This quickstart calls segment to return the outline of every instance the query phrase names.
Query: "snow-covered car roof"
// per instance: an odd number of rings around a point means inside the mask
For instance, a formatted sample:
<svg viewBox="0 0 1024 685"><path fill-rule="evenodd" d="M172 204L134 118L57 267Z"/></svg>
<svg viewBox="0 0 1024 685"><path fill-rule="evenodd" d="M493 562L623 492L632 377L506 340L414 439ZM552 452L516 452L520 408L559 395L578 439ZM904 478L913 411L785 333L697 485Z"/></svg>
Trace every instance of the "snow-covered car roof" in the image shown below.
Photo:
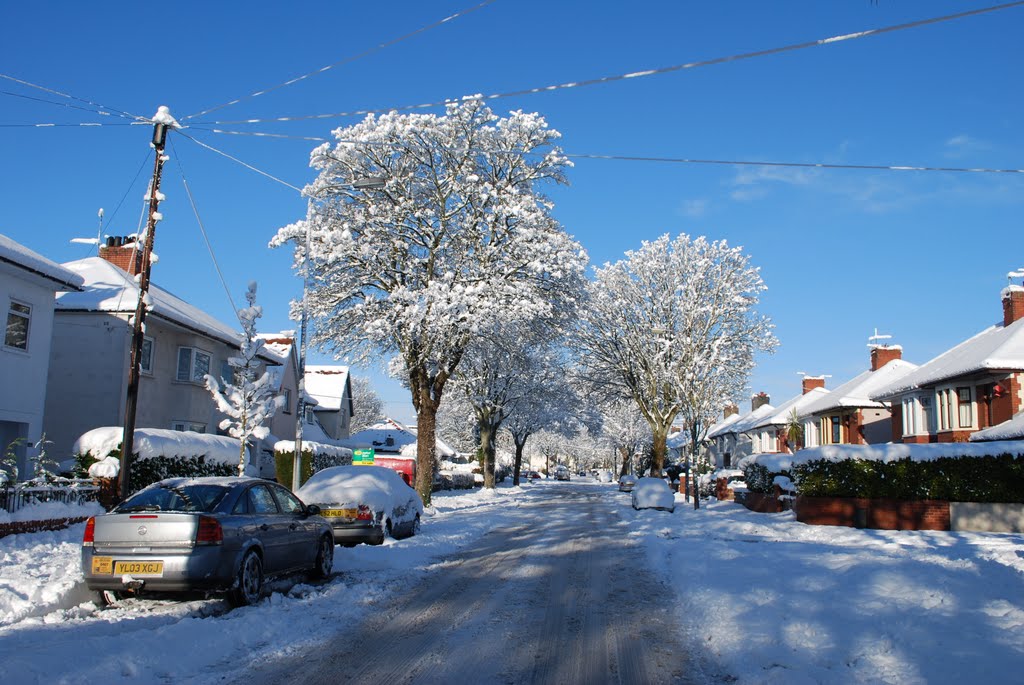
<svg viewBox="0 0 1024 685"><path fill-rule="evenodd" d="M365 504L376 510L389 510L394 507L404 505L408 500L411 488L405 483L397 472L387 467L357 465L329 467L314 474L295 493L305 504Z"/></svg>
<svg viewBox="0 0 1024 685"><path fill-rule="evenodd" d="M675 506L674 495L669 485L664 480L657 478L644 477L637 480L633 488L631 495L632 504L634 509L641 509L652 508L673 511Z"/></svg>

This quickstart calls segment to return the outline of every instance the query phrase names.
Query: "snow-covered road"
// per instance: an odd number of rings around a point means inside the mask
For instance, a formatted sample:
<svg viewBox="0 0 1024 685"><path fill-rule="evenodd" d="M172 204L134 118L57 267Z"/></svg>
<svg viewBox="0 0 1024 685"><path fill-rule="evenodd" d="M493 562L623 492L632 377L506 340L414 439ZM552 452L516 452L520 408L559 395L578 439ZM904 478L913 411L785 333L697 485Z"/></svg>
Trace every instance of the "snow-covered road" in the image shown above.
<svg viewBox="0 0 1024 685"><path fill-rule="evenodd" d="M675 623L691 669L678 676L748 683L886 683L1009 682L1024 672L1024 537L1017 535L880 531L804 526L787 514L760 516L732 503L714 503L695 512L679 501L675 513L634 511L613 485L573 481L567 485L547 482L489 492L440 493L419 537L374 547L336 548L335 577L325 584L284 584L257 606L228 611L222 599L133 603L118 609L97 609L82 585L79 561L82 524L68 530L0 538L0 642L5 680L14 683L222 683L301 654L340 628L350 633L426 577L450 569L471 550L504 540L494 559L517 555L516 532L528 509L578 490L599 522L620 520L625 550L671 587L658 604ZM525 556L510 568L491 569L513 581L504 593L465 598L470 604L481 603L497 617L514 617L524 604L539 602L546 620L572 626L589 612L623 612L624 600L615 593L632 579L615 579L607 593L587 589L581 579L615 555L609 546L555 578L529 580L543 568ZM554 550L575 552L574 534L589 524L581 508L550 516L550 529L530 532ZM523 672L516 660L536 653L536 643L508 640L490 646L492 659L506 669L486 673ZM562 677L563 651L556 642L539 652L547 667L537 672ZM450 629L446 649L477 650L482 643L464 631ZM552 613L549 597L562 597L566 604ZM603 525L585 532L597 538L606 534Z"/></svg>

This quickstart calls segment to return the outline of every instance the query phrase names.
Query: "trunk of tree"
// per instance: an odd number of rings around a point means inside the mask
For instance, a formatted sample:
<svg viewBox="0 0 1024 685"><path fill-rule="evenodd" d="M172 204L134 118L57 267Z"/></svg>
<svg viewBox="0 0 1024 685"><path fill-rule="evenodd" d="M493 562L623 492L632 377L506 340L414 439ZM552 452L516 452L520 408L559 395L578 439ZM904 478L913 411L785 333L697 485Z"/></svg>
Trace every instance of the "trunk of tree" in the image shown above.
<svg viewBox="0 0 1024 685"><path fill-rule="evenodd" d="M622 458L619 476L620 478L631 472L631 454L625 446L619 446L618 449Z"/></svg>
<svg viewBox="0 0 1024 685"><path fill-rule="evenodd" d="M653 443L652 450L651 477L655 477L660 478L665 462L667 451L667 442L668 426L652 426Z"/></svg>
<svg viewBox="0 0 1024 685"><path fill-rule="evenodd" d="M697 433L696 429L691 431L691 448L688 452L692 455L691 460L694 463L691 469L694 473L696 470L698 450ZM697 510L700 508L700 497L698 479L695 473L691 476L694 509Z"/></svg>
<svg viewBox="0 0 1024 685"><path fill-rule="evenodd" d="M515 453L513 471L513 486L519 486L523 459L527 437L523 437L522 441L513 433L513 439L515 446Z"/></svg>
<svg viewBox="0 0 1024 685"><path fill-rule="evenodd" d="M418 393L417 412L417 471L415 487L426 507L430 505L432 494L436 447L436 416L438 404L431 396L429 385L423 384L414 391Z"/></svg>
<svg viewBox="0 0 1024 685"><path fill-rule="evenodd" d="M496 486L495 479L495 433L489 421L482 419L479 421L480 443L480 448L482 453L484 488L493 490Z"/></svg>

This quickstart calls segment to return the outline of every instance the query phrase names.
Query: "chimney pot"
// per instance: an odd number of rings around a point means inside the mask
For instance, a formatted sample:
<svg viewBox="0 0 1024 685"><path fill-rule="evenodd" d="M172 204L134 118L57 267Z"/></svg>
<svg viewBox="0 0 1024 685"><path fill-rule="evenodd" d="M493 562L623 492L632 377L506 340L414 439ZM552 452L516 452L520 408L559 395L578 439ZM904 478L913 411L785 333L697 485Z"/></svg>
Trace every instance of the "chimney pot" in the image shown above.
<svg viewBox="0 0 1024 685"><path fill-rule="evenodd" d="M893 346L883 346L879 345L871 348L871 370L876 371L884 366L891 361L901 359L902 355L902 349L899 345Z"/></svg>
<svg viewBox="0 0 1024 685"><path fill-rule="evenodd" d="M805 376L802 381L802 394L806 394L816 388L825 388L825 377L813 377Z"/></svg>

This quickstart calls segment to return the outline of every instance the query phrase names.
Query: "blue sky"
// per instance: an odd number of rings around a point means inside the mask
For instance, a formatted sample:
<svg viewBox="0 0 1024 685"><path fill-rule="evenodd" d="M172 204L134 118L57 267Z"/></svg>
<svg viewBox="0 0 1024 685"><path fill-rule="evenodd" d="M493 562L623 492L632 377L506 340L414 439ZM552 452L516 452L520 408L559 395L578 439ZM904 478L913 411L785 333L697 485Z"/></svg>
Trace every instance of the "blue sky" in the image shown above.
<svg viewBox="0 0 1024 685"><path fill-rule="evenodd" d="M834 388L868 367L868 337L877 328L904 347L904 358L919 364L1001 318L999 295L1008 271L1024 266L1024 175L743 166L577 159L568 187L551 189L557 219L584 245L595 265L617 260L645 239L684 232L743 246L769 286L760 309L774 320L780 349L759 361L749 391L767 391L777 405L800 391L798 371L829 375ZM491 105L500 115L514 109L540 112L562 135L563 150L579 154L745 161L1024 169L1024 98L1020 84L1024 6L958 20L792 52L613 83L496 100ZM554 2L546 0L497 0L466 15L297 83L193 119L186 133L299 188L312 179L307 156L319 138L359 117L239 124L209 123L394 107L578 81L772 48L995 5L964 0L861 0ZM389 3L176 3L161 7L136 3L18 3L5 8L0 26L0 73L134 114L150 116L164 104L180 119L354 56L477 4L478 0L397 1ZM135 232L151 163L145 161L152 129L62 105L80 103L0 78L0 232L60 263L95 253L69 240L97 234L97 209L105 208L105 235ZM287 319L287 302L301 292L288 251L266 248L277 228L305 216L305 203L297 192L172 134L153 281L229 323L234 318L181 182L184 174L233 298L243 303L247 281L258 280L262 332L298 327ZM381 381L390 414L412 421L405 390ZM213 128L281 134L295 138L272 138L212 133ZM20 127L10 124L87 123L105 126Z"/></svg>

